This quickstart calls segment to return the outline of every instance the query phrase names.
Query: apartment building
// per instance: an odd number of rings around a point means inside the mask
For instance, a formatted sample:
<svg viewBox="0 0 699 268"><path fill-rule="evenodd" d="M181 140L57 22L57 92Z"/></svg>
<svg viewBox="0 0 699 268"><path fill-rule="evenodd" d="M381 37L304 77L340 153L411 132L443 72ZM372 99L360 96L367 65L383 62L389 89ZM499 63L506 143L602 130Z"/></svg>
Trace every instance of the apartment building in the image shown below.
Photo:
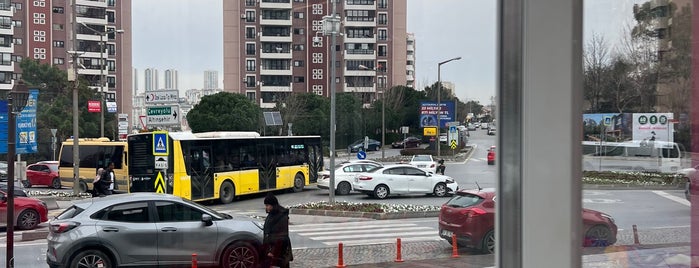
<svg viewBox="0 0 699 268"><path fill-rule="evenodd" d="M219 89L218 78L218 71L211 70L208 70L204 71L204 85L203 89Z"/></svg>
<svg viewBox="0 0 699 268"><path fill-rule="evenodd" d="M407 39L406 43L407 49L406 55L407 59L406 64L406 87L416 88L415 82L416 74L415 76L416 64L416 45L415 43L416 41L414 33L407 33Z"/></svg>
<svg viewBox="0 0 699 268"><path fill-rule="evenodd" d="M102 92L107 102L116 102L118 114L131 111L132 101L132 82L131 15L131 0L75 0L75 9L69 0L13 0L0 3L0 14L3 23L11 21L12 41L13 57L12 71L16 80L21 72L18 62L25 58L33 59L45 64L50 64L67 71L72 61L69 51L76 51L79 56L78 75L88 81L88 85L97 92ZM0 38L7 40L8 27L0 27ZM0 44L0 53L6 53L7 47ZM6 73L6 64L1 64L0 73ZM7 84L3 82L0 74L0 89L4 89ZM11 13L7 14L9 6L13 7ZM75 17L75 32L72 18Z"/></svg>
<svg viewBox="0 0 699 268"><path fill-rule="evenodd" d="M174 69L166 69L164 73L164 77L165 89L179 89L178 86L178 71Z"/></svg>
<svg viewBox="0 0 699 268"><path fill-rule="evenodd" d="M158 70L154 68L146 68L144 72L144 77L145 81L144 88L145 86L145 91L158 90L159 88L159 83Z"/></svg>
<svg viewBox="0 0 699 268"><path fill-rule="evenodd" d="M406 0L337 0L337 11L342 21L341 34L336 37L337 47L331 48L331 37L322 35L322 18L332 12L332 1L320 0L242 0L238 1L223 1L224 35L224 91L244 94L263 108L273 108L276 102L293 93L305 93L309 92L328 97L330 93L330 83L336 83L337 92L354 92L366 105L377 99L383 89L396 85L407 85L407 5ZM331 81L331 65L336 65L335 81ZM331 53L336 53L337 62L331 63Z"/></svg>

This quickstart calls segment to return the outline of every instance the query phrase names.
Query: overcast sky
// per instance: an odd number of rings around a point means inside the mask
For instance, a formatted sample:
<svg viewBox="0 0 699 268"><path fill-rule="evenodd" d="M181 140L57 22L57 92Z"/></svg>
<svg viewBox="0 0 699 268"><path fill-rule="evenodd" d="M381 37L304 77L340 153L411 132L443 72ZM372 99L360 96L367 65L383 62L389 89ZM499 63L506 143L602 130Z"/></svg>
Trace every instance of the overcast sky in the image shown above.
<svg viewBox="0 0 699 268"><path fill-rule="evenodd" d="M437 81L437 62L460 56L461 60L442 65L441 76L443 81L449 81L455 84L457 97L463 101L473 99L489 105L491 96L495 95L496 4L495 0L408 0L408 31L416 34L416 83L420 89ZM182 92L188 89L203 87L203 73L206 69L219 71L219 87L222 87L223 66L222 59L222 0L134 0L133 5L133 66L138 69L139 90L143 91L143 69L151 67L159 69L161 81L166 69L177 69L179 73L179 86ZM631 22L633 3L639 0L585 0L584 30L586 39L593 32L603 35L612 45L621 37L624 27Z"/></svg>

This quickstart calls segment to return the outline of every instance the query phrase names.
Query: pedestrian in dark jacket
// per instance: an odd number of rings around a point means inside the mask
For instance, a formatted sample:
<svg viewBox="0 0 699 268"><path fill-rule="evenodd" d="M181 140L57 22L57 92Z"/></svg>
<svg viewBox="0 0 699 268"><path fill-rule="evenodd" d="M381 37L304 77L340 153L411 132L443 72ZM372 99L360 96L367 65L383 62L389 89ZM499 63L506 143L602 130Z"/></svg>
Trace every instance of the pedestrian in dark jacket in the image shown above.
<svg viewBox="0 0 699 268"><path fill-rule="evenodd" d="M265 208L268 214L265 220L263 231L264 234L262 250L261 263L260 267L264 268L273 267L289 268L289 262L293 260L292 248L289 236L289 210L280 205L277 198L270 193L264 200Z"/></svg>

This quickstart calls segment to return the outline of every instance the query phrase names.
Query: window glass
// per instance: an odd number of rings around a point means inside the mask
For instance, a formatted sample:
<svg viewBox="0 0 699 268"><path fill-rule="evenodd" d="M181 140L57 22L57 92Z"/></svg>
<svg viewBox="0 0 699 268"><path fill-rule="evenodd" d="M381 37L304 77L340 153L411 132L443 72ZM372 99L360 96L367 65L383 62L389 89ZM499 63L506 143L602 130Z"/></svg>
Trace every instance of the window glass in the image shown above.
<svg viewBox="0 0 699 268"><path fill-rule="evenodd" d="M149 211L147 202L136 202L132 203L128 203L118 205L105 209L106 213L104 220L111 221L123 222L138 223L142 223L149 222Z"/></svg>
<svg viewBox="0 0 699 268"><path fill-rule="evenodd" d="M156 208L159 222L182 222L201 221L202 216L202 212L191 207L180 203L168 202L160 201L155 203Z"/></svg>

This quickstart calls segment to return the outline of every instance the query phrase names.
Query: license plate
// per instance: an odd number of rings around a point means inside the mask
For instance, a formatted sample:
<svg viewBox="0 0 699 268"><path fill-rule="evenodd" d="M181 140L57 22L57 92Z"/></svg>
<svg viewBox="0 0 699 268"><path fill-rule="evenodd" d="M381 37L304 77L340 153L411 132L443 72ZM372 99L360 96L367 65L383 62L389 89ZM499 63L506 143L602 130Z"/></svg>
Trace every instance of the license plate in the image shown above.
<svg viewBox="0 0 699 268"><path fill-rule="evenodd" d="M418 165L419 168L423 168L427 166L425 165Z"/></svg>
<svg viewBox="0 0 699 268"><path fill-rule="evenodd" d="M453 234L453 232L446 230L442 230L442 236L451 237Z"/></svg>

